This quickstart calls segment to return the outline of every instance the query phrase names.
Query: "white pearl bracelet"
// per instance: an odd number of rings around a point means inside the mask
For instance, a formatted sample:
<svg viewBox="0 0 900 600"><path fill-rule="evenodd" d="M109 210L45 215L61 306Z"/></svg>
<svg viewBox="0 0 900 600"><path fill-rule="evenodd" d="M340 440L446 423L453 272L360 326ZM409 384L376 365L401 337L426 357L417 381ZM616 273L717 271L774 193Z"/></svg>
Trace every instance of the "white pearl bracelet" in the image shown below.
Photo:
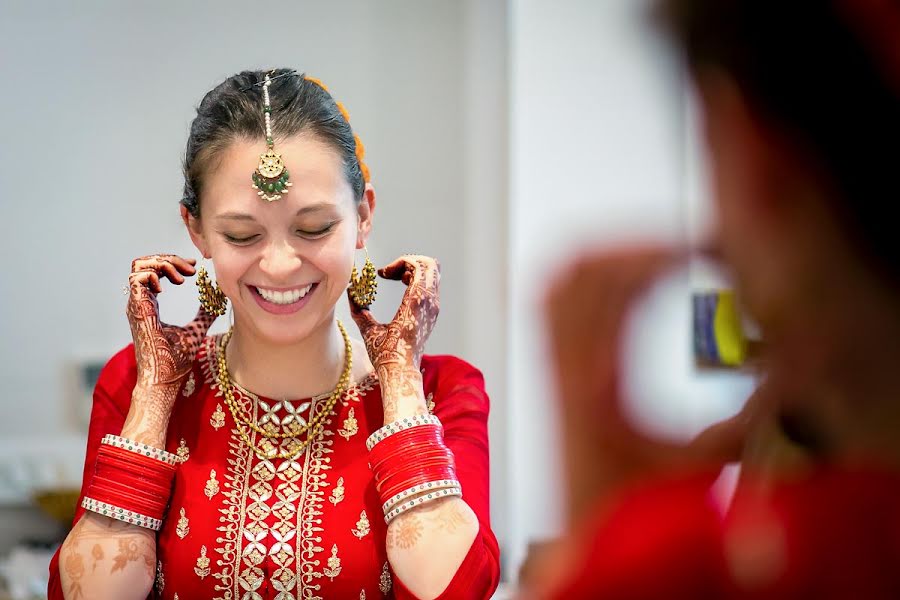
<svg viewBox="0 0 900 600"><path fill-rule="evenodd" d="M441 498L454 496L458 497L462 497L462 491L460 487L453 487L424 494L407 501L393 509L385 515L385 521L388 525L394 519L406 512L412 509L427 503L432 502Z"/></svg>
<svg viewBox="0 0 900 600"><path fill-rule="evenodd" d="M431 415L416 415L398 420L388 424L375 431L366 441L367 450L371 451L375 445L394 434L404 430L419 426L435 425L440 427L441 423L437 416Z"/></svg>
<svg viewBox="0 0 900 600"><path fill-rule="evenodd" d="M162 520L153 518L143 514L123 509L107 503L101 502L92 498L85 496L82 501L81 506L86 509L101 515L127 523L151 530L157 531L161 528Z"/></svg>
<svg viewBox="0 0 900 600"><path fill-rule="evenodd" d="M177 455L166 451L159 448L136 442L116 435L108 434L101 440L101 444L108 445L133 452L142 455L152 458L173 466L177 465L180 461Z"/></svg>
<svg viewBox="0 0 900 600"><path fill-rule="evenodd" d="M410 488L394 496L382 505L383 514L388 514L394 506L411 497L426 492L440 490L450 488L460 488L460 481L453 479L447 479L428 482Z"/></svg>

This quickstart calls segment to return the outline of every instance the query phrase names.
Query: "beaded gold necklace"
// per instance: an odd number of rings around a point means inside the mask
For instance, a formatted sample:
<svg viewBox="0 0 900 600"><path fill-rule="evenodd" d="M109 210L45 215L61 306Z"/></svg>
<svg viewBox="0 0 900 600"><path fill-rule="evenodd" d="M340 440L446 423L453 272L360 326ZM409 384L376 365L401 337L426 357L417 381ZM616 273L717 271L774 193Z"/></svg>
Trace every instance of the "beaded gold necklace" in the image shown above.
<svg viewBox="0 0 900 600"><path fill-rule="evenodd" d="M284 458L295 458L304 451L308 446L321 432L324 427L324 420L332 411L337 402L348 388L352 366L352 349L350 340L342 323L338 321L337 323L345 344L345 365L339 380L323 408L304 427L293 424L287 432L271 432L264 429L254 422L250 416L245 416L234 397L233 385L227 367L225 352L233 331L229 330L222 338L217 355L217 381L236 424L238 432L243 442L255 452L261 459ZM274 444L268 440L300 437L304 433L308 434L306 439L287 451L277 452ZM267 442L266 447L255 445L250 438L247 428L264 437Z"/></svg>

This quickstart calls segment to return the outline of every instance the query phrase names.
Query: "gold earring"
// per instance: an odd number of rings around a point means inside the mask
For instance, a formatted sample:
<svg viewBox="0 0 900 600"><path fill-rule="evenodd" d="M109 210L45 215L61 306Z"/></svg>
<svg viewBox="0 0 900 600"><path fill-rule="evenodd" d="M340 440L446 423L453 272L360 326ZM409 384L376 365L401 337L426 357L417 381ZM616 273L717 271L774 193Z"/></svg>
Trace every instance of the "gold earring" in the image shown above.
<svg viewBox="0 0 900 600"><path fill-rule="evenodd" d="M206 312L217 316L221 316L226 312L227 302L227 298L217 283L214 288L210 281L205 267L200 267L197 273L196 283L199 289L199 300L201 305Z"/></svg>
<svg viewBox="0 0 900 600"><path fill-rule="evenodd" d="M355 265L352 270L350 280L350 294L353 301L359 308L368 308L374 301L377 291L376 269L370 259L366 248L364 248L366 252L366 261L360 276Z"/></svg>

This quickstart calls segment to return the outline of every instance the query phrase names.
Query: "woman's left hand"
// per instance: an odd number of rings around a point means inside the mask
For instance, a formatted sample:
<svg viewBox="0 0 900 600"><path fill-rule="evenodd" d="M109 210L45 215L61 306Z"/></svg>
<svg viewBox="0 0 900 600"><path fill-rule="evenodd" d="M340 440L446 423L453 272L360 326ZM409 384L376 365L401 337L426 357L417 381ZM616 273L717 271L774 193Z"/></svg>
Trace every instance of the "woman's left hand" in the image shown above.
<svg viewBox="0 0 900 600"><path fill-rule="evenodd" d="M436 259L418 255L404 255L377 272L384 279L400 280L408 286L392 322L385 324L379 323L369 310L360 308L350 299L351 315L361 331L370 358L378 373L388 413L388 404L398 400L422 396L420 365L425 343L433 330L439 311L439 295L440 267Z"/></svg>

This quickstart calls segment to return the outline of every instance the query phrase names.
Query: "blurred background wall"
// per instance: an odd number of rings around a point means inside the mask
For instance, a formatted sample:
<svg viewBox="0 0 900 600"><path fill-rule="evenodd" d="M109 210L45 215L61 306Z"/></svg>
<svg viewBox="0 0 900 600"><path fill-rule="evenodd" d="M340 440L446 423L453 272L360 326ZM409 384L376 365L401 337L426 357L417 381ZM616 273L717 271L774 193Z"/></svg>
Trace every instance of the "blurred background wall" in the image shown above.
<svg viewBox="0 0 900 600"><path fill-rule="evenodd" d="M652 235L680 241L700 237L710 215L689 95L673 58L646 23L642 0L363 0L240 2L122 2L87 0L78 3L6 0L0 7L0 62L6 93L0 96L0 207L2 211L0 336L0 555L26 539L52 539L55 528L28 507L33 489L80 484L88 401L79 387L78 366L102 362L130 341L121 289L134 257L164 250L196 257L177 214L181 188L180 159L194 108L208 88L241 69L292 66L322 79L349 109L353 125L365 144L379 200L370 251L379 264L409 250L437 256L443 265L442 312L428 351L461 355L484 371L492 398L492 518L504 555L504 578L514 580L531 541L554 537L561 522L551 385L543 352L539 300L561 260L583 244L601 246ZM690 288L718 282L696 269L673 278L642 306L629 347L629 384L637 401L635 410L669 433L686 435L735 410L751 384L745 376L695 372L690 357ZM160 299L164 321L187 322L196 309L195 287L168 288ZM374 313L388 320L400 297L400 288L383 286Z"/></svg>

